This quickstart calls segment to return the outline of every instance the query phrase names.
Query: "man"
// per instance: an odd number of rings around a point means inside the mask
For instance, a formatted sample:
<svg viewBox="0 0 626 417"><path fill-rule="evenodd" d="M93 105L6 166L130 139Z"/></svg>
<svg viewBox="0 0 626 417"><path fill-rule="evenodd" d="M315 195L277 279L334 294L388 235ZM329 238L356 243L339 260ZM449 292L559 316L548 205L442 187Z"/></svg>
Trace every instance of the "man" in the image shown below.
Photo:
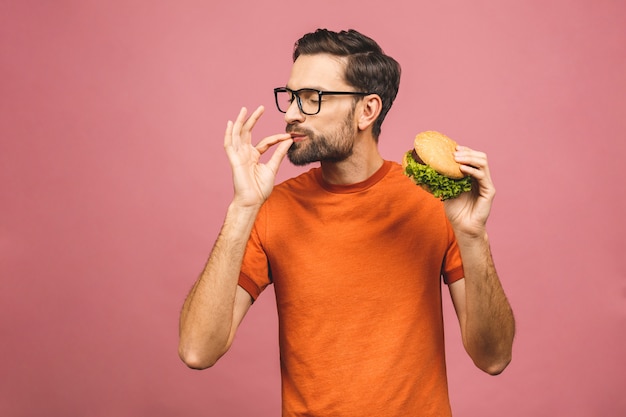
<svg viewBox="0 0 626 417"><path fill-rule="evenodd" d="M467 352L479 368L494 375L503 371L510 361L515 322L492 260L485 226L495 192L485 154L460 146L454 156L464 173L475 178L475 191L442 203L404 177L400 164L383 160L377 148L382 123L397 93L401 67L372 40L353 30L336 33L322 29L304 36L296 44L293 67L286 87L275 89L276 103L287 124L286 133L269 136L252 146L252 129L264 110L260 107L249 116L243 108L234 122L228 122L225 135L225 149L231 165L235 192L220 233L206 265L183 305L180 322L180 356L189 367L200 369L210 367L227 351L246 312L265 287L273 282L278 306L283 406L285 416L450 416L444 353L441 278L448 284ZM286 154L296 166L318 161L322 165L274 187L275 174ZM266 164L259 163L260 156L274 146L274 153Z"/></svg>

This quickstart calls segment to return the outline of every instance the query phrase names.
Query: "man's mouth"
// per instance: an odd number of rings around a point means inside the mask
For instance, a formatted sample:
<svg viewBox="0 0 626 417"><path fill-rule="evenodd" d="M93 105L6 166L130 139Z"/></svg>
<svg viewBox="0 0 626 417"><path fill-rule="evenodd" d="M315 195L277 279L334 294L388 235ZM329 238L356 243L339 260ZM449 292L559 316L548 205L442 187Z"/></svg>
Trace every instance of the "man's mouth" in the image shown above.
<svg viewBox="0 0 626 417"><path fill-rule="evenodd" d="M305 134L292 132L291 135L291 137L295 143L305 140L307 136Z"/></svg>

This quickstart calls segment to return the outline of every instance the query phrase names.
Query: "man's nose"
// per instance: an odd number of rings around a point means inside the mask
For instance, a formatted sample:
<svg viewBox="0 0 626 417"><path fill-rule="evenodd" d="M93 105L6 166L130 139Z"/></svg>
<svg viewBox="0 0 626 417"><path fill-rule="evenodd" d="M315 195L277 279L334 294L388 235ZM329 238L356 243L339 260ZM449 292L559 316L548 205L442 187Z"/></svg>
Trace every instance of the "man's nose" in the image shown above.
<svg viewBox="0 0 626 417"><path fill-rule="evenodd" d="M297 102L299 100L294 99L290 104L286 112L284 117L285 121L289 124L296 122L301 122L305 120L305 116L300 109Z"/></svg>

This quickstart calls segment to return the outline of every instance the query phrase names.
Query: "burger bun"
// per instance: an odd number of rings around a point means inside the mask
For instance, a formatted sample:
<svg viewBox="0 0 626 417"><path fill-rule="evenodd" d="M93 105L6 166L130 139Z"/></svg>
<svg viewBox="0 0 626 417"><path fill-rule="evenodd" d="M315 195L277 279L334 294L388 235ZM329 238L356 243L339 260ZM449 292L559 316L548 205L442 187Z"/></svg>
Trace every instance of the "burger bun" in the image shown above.
<svg viewBox="0 0 626 417"><path fill-rule="evenodd" d="M441 174L452 179L460 179L466 176L460 171L460 165L454 159L454 153L458 144L454 140L439 132L435 131L427 131L419 133L415 138L414 143L415 151L424 164L428 165Z"/></svg>

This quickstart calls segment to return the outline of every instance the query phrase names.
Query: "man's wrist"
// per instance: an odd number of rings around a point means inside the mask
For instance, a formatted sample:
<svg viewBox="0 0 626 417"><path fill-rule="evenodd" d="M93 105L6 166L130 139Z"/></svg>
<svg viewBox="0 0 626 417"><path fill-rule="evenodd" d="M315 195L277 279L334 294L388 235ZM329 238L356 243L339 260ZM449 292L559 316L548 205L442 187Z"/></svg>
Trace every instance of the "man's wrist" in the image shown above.
<svg viewBox="0 0 626 417"><path fill-rule="evenodd" d="M489 238L485 227L481 228L471 229L459 229L453 228L457 242L461 243L461 242L469 244L484 244L489 242Z"/></svg>

